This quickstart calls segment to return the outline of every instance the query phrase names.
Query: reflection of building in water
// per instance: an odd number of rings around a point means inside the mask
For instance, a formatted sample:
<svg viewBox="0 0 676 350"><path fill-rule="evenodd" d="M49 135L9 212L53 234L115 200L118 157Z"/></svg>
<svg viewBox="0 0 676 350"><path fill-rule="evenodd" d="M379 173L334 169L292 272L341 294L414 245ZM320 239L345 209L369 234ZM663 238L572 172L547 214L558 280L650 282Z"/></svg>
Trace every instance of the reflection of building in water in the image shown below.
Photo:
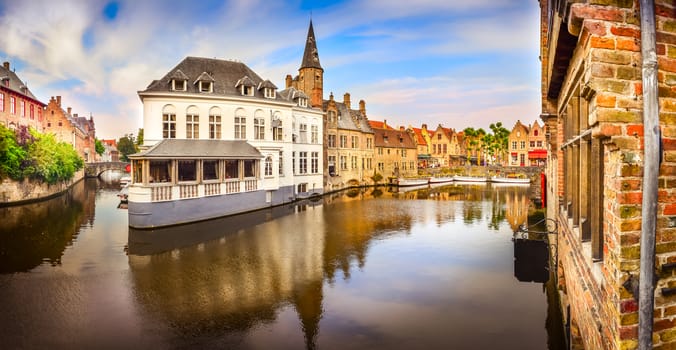
<svg viewBox="0 0 676 350"><path fill-rule="evenodd" d="M518 187L513 187L506 190L504 195L505 195L506 208L505 217L513 232L516 232L519 228L519 226L526 223L528 215L528 208L529 204L527 195L524 191L520 191Z"/></svg>
<svg viewBox="0 0 676 350"><path fill-rule="evenodd" d="M193 241L191 246L180 249L166 250L177 237L179 228L153 230L130 230L129 260L134 290L138 302L152 318L189 337L207 335L213 332L228 333L235 337L259 325L276 319L285 306L292 305L299 316L307 348L314 348L322 311L324 277L332 281L340 270L345 278L349 278L351 267L364 266L370 242L377 236L410 230L411 218L407 208L401 208L401 201L389 199L379 203L381 210L373 210L373 202L352 199L346 196L345 201L338 201L330 206L306 204L301 211L290 206L282 214L259 210L242 221L219 220L183 226L183 234L205 235L208 230L214 231L201 242ZM144 252L142 239L167 237L170 243L155 245L165 253ZM133 255L138 252L156 254L147 256ZM358 218L349 217L355 213L360 213Z"/></svg>
<svg viewBox="0 0 676 350"><path fill-rule="evenodd" d="M279 308L285 304L291 303L298 312L308 344L313 344L321 314L323 271L322 251L324 246L322 207L307 206L304 212L290 215L249 227L237 227L232 232L226 222L221 222L221 238L187 248L150 256L128 256L138 301L151 313L173 327L179 332L192 335L214 331L244 331L259 323L274 319ZM200 223L184 227L190 231L199 230Z"/></svg>
<svg viewBox="0 0 676 350"><path fill-rule="evenodd" d="M65 248L70 245L78 234L82 225L93 223L95 206L96 180L85 180L77 183L63 194L52 199L24 205L0 208L0 264L0 273L7 273L31 270L46 261L53 265L59 265Z"/></svg>

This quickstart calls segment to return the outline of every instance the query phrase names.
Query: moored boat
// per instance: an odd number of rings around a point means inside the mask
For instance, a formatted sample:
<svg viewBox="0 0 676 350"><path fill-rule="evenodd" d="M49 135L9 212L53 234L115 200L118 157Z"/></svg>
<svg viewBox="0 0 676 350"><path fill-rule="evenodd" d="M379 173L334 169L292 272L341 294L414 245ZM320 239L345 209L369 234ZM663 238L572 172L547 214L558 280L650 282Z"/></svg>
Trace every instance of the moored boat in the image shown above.
<svg viewBox="0 0 676 350"><path fill-rule="evenodd" d="M454 181L453 176L442 176L440 177L432 177L429 179L429 183L443 183L450 182Z"/></svg>
<svg viewBox="0 0 676 350"><path fill-rule="evenodd" d="M416 186L425 185L429 183L429 178L396 178L398 179L394 179L393 184L397 185L398 186Z"/></svg>
<svg viewBox="0 0 676 350"><path fill-rule="evenodd" d="M480 183L484 183L488 181L486 177L468 176L461 176L455 175L454 177L453 175L453 180L457 182L467 182Z"/></svg>
<svg viewBox="0 0 676 350"><path fill-rule="evenodd" d="M518 178L502 177L493 176L490 180L491 182L496 183L518 184L529 184L531 179L527 178Z"/></svg>

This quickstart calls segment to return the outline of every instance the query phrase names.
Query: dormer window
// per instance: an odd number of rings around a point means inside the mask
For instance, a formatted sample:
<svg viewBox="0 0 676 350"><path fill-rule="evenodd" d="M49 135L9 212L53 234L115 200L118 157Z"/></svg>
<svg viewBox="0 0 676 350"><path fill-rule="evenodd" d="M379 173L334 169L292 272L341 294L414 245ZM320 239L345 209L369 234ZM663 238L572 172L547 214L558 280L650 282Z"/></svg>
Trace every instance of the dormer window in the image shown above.
<svg viewBox="0 0 676 350"><path fill-rule="evenodd" d="M185 80L181 80L173 79L172 82L172 90L175 91L186 91L187 83Z"/></svg>
<svg viewBox="0 0 676 350"><path fill-rule="evenodd" d="M242 77L244 78L239 79L235 85L236 88L238 88L242 96L254 96L254 89L255 85L253 81L247 76Z"/></svg>
<svg viewBox="0 0 676 350"><path fill-rule="evenodd" d="M199 92L202 93L212 93L213 91L213 84L215 80L209 73L205 72L204 72L200 74L200 76L196 79L195 83L197 86Z"/></svg>
<svg viewBox="0 0 676 350"><path fill-rule="evenodd" d="M199 83L199 91L202 92L213 92L213 82L209 82L201 81Z"/></svg>
<svg viewBox="0 0 676 350"><path fill-rule="evenodd" d="M171 90L174 91L187 91L187 86L188 76L183 73L180 69L178 69L171 73L172 74L168 77L171 79Z"/></svg>
<svg viewBox="0 0 676 350"><path fill-rule="evenodd" d="M302 97L298 99L298 105L302 107L307 107L307 98Z"/></svg>
<svg viewBox="0 0 676 350"><path fill-rule="evenodd" d="M276 91L277 87L269 80L266 80L259 83L257 88L259 91L262 90L264 97L272 99L276 98Z"/></svg>

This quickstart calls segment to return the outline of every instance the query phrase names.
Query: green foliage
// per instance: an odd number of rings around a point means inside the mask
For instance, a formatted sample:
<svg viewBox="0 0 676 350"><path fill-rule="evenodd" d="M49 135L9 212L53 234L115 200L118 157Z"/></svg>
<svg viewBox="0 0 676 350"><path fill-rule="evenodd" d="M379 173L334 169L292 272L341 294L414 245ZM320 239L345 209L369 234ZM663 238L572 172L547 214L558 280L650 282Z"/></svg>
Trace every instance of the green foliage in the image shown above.
<svg viewBox="0 0 676 350"><path fill-rule="evenodd" d="M0 124L0 179L8 177L17 180L23 179L23 175L21 167L26 158L26 153L25 149L18 145L14 132Z"/></svg>
<svg viewBox="0 0 676 350"><path fill-rule="evenodd" d="M102 142L97 138L95 140L95 149L96 153L100 156L105 152L105 148Z"/></svg>
<svg viewBox="0 0 676 350"><path fill-rule="evenodd" d="M144 139L144 130L143 128L139 128L136 139L136 145L139 146L143 145Z"/></svg>
<svg viewBox="0 0 676 350"><path fill-rule="evenodd" d="M0 125L0 177L8 176L15 180L21 180L28 177L52 184L61 181L72 179L76 171L83 168L84 162L71 145L63 142L58 142L52 134L41 134L33 130L27 131L20 128L16 133ZM17 142L17 138L21 139L22 143Z"/></svg>
<svg viewBox="0 0 676 350"><path fill-rule="evenodd" d="M117 143L117 147L120 154L120 159L123 161L128 162L129 160L127 156L134 153L138 152L138 148L133 134L127 134L119 139Z"/></svg>
<svg viewBox="0 0 676 350"><path fill-rule="evenodd" d="M374 181L373 182L377 184L379 182L383 179L383 177L380 173L374 172L374 175L370 178Z"/></svg>

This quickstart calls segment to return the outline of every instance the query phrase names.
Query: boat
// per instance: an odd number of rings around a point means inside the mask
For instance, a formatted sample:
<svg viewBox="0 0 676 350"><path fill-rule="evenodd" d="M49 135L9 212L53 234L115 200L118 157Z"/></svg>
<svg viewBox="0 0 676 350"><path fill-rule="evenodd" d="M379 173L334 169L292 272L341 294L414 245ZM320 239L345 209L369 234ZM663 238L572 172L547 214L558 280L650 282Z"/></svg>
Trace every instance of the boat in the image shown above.
<svg viewBox="0 0 676 350"><path fill-rule="evenodd" d="M393 180L393 184L399 186L414 186L427 185L429 182L429 178L397 178Z"/></svg>
<svg viewBox="0 0 676 350"><path fill-rule="evenodd" d="M455 182L465 182L480 183L484 183L488 181L489 180L485 177L469 176L462 176L456 175L452 177Z"/></svg>
<svg viewBox="0 0 676 350"><path fill-rule="evenodd" d="M431 184L436 183L443 183L450 182L454 181L453 176L442 176L440 177L432 177L429 179L429 183Z"/></svg>
<svg viewBox="0 0 676 350"><path fill-rule="evenodd" d="M530 184L530 179L528 178L521 178L501 177L494 176L490 178L490 182L495 183L516 184Z"/></svg>
<svg viewBox="0 0 676 350"><path fill-rule="evenodd" d="M131 181L131 176L127 175L124 175L119 179L120 185L124 186L128 185Z"/></svg>

